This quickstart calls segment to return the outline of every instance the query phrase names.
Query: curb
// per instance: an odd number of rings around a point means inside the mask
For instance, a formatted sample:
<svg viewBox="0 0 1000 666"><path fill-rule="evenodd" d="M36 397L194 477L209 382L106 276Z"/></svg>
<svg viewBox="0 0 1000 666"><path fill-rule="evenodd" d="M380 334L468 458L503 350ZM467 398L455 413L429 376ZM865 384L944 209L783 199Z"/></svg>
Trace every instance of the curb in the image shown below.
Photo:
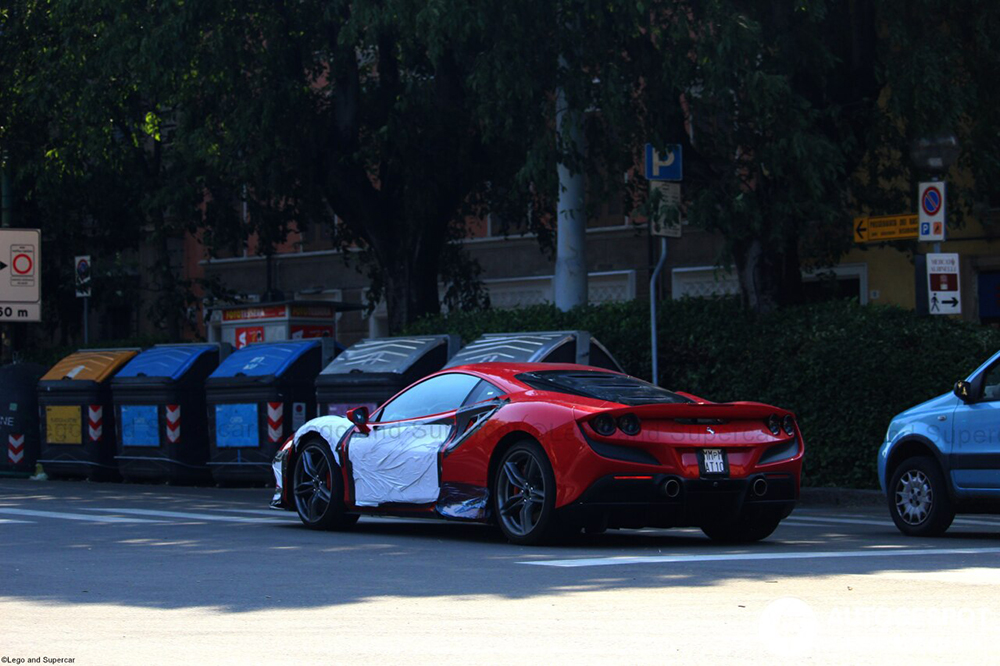
<svg viewBox="0 0 1000 666"><path fill-rule="evenodd" d="M873 506L884 507L886 500L881 491L828 487L801 487L800 492L799 504L805 506L815 506L819 505L832 506Z"/></svg>

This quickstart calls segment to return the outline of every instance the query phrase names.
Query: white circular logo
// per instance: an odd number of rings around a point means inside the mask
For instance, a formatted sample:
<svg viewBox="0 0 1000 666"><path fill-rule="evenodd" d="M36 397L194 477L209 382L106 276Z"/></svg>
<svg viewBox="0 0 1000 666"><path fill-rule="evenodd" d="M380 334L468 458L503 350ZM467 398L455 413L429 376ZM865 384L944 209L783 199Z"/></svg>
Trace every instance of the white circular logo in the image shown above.
<svg viewBox="0 0 1000 666"><path fill-rule="evenodd" d="M764 608L759 618L759 638L764 647L774 655L788 657L797 657L809 655L814 649L818 632L818 621L815 613L809 604L798 598L792 597L784 597L773 601Z"/></svg>

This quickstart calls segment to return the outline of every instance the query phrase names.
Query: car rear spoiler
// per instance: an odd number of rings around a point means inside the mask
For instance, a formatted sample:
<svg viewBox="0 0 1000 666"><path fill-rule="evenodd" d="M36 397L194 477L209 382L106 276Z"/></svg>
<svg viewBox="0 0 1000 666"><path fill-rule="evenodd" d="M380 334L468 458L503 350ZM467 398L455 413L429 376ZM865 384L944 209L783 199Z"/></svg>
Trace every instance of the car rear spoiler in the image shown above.
<svg viewBox="0 0 1000 666"><path fill-rule="evenodd" d="M783 416L793 414L787 410L760 403L750 402L733 402L729 403L669 403L634 406L616 406L604 412L616 417L628 413L634 414L643 420L664 419L714 419L730 421L735 420L758 419L766 420L771 415Z"/></svg>

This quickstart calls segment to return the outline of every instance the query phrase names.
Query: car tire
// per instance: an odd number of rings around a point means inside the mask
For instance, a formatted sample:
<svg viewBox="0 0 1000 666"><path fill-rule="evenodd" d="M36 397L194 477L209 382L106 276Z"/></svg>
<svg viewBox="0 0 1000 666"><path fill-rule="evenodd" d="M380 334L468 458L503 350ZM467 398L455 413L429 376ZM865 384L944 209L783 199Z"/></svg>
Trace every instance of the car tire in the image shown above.
<svg viewBox="0 0 1000 666"><path fill-rule="evenodd" d="M292 477L292 492L294 505L302 523L308 528L319 530L344 529L356 523L359 515L347 513L344 498L342 474L326 442L314 439L304 444L297 457Z"/></svg>
<svg viewBox="0 0 1000 666"><path fill-rule="evenodd" d="M534 441L524 440L515 444L503 453L494 473L492 488L493 514L501 531L510 542L519 545L538 545L556 540L560 532L556 519L555 502L556 485L553 470L547 456L541 446Z"/></svg>
<svg viewBox="0 0 1000 666"><path fill-rule="evenodd" d="M736 518L703 524L701 528L705 535L714 541L722 543L750 543L762 540L769 536L776 530L782 519L781 512L754 507L753 510L744 509Z"/></svg>
<svg viewBox="0 0 1000 666"><path fill-rule="evenodd" d="M944 475L935 460L928 456L916 456L905 460L896 468L888 485L887 500L891 517L899 530L908 536L927 537L941 536L954 520L955 514Z"/></svg>

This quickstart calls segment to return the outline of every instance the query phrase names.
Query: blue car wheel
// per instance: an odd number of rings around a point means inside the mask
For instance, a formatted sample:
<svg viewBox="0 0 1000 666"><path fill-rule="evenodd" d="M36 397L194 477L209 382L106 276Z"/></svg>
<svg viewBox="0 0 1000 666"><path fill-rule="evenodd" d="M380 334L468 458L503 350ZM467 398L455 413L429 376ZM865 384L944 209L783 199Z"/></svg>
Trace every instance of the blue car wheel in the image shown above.
<svg viewBox="0 0 1000 666"><path fill-rule="evenodd" d="M889 484L887 496L890 513L898 529L903 533L910 536L938 536L944 533L951 524L955 516L945 480L941 471L934 459L926 456L916 456L904 460L896 469Z"/></svg>

